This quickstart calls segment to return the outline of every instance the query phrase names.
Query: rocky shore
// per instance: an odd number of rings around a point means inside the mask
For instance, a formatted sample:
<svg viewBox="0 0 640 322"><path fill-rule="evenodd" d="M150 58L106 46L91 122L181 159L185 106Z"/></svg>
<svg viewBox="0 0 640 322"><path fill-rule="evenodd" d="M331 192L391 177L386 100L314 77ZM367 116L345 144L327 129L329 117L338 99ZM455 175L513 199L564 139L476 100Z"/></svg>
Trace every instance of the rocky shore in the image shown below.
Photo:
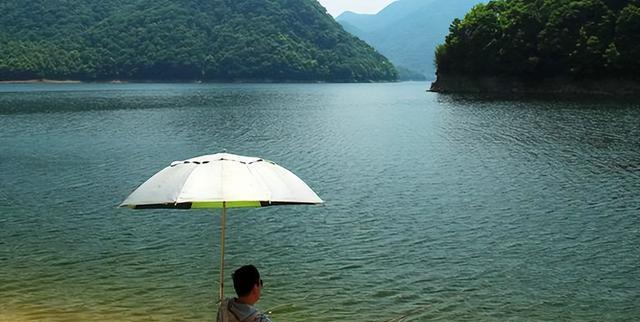
<svg viewBox="0 0 640 322"><path fill-rule="evenodd" d="M640 82L628 80L613 79L591 80L577 80L565 77L561 77L541 80L525 80L516 78L494 77L475 77L442 75L438 75L436 81L432 83L429 91L441 93L485 93L508 94L544 94L589 95L637 96L640 96Z"/></svg>

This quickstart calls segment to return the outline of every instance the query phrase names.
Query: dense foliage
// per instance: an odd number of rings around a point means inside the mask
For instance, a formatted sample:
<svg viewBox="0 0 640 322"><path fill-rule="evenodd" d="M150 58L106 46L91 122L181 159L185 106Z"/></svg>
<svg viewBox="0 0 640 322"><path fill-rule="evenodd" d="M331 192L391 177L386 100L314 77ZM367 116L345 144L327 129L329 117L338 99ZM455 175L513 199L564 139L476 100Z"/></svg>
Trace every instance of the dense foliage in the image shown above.
<svg viewBox="0 0 640 322"><path fill-rule="evenodd" d="M0 80L12 80L38 78L97 80L123 79L132 80L246 80L350 81L394 80L398 75L390 62L365 43L345 32L315 0L46 0L5 0L0 3L0 70Z"/></svg>
<svg viewBox="0 0 640 322"><path fill-rule="evenodd" d="M506 76L534 79L561 76L568 76L576 78L590 78L613 77L640 80L640 1L634 0L495 0L485 4L476 5L462 20L454 20L444 44L436 48L436 62L439 75Z"/></svg>
<svg viewBox="0 0 640 322"><path fill-rule="evenodd" d="M427 79L425 75L421 73L410 70L401 66L396 66L396 69L398 73L398 80L403 81L422 81Z"/></svg>

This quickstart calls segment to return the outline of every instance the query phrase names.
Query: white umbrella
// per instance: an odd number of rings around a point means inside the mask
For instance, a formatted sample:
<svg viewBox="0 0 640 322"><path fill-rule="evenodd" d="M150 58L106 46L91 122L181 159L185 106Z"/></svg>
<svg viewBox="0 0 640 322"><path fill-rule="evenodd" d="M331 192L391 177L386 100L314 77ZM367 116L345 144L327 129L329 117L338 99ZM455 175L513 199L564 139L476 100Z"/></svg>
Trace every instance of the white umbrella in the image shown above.
<svg viewBox="0 0 640 322"><path fill-rule="evenodd" d="M255 157L248 157L225 153L219 153L192 158L184 161L176 161L153 176L136 189L120 206L136 209L151 209L162 208L187 209L222 208L221 227L220 301L223 299L224 245L227 208L242 207L261 207L275 205L310 204L320 204L324 202L301 179L286 169L270 161Z"/></svg>

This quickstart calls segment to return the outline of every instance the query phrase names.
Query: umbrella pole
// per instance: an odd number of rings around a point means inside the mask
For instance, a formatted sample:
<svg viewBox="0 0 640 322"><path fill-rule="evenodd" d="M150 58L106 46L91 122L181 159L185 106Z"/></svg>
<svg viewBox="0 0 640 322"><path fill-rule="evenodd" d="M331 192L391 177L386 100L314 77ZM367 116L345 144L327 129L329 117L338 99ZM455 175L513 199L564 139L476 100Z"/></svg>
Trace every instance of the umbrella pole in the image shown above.
<svg viewBox="0 0 640 322"><path fill-rule="evenodd" d="M224 298L224 255L225 234L226 218L226 202L223 202L222 214L221 219L221 251L220 255L221 261L220 267L219 297L220 303Z"/></svg>

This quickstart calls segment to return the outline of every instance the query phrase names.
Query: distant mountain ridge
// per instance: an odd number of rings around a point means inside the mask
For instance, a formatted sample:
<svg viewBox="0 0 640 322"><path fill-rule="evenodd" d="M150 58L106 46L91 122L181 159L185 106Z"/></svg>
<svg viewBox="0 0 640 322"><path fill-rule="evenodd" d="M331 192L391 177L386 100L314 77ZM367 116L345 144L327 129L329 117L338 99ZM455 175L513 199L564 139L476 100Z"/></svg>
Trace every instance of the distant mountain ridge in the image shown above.
<svg viewBox="0 0 640 322"><path fill-rule="evenodd" d="M396 71L391 63L367 44L344 31L316 0L84 0L2 0L0 7L0 80L38 79L125 80L236 81L240 80L273 81L387 81L396 79Z"/></svg>
<svg viewBox="0 0 640 322"><path fill-rule="evenodd" d="M337 17L336 21L343 25L344 29L367 42L392 61L395 65L424 74L428 78L433 78L435 74L434 59L434 52L437 45L443 43L450 25L454 18L462 18L475 5L486 1L478 0L452 0L448 1L434 0L400 0L392 3L377 14L359 14L351 12L346 12Z"/></svg>

